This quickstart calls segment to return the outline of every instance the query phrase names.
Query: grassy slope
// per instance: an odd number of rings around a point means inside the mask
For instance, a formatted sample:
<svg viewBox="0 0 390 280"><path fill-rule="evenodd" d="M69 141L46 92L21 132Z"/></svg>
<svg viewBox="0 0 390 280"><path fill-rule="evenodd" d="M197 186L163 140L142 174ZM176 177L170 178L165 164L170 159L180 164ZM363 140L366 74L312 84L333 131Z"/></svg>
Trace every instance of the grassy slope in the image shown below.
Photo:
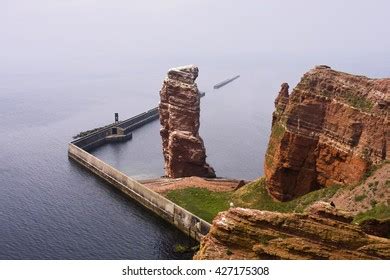
<svg viewBox="0 0 390 280"><path fill-rule="evenodd" d="M190 187L191 188L181 189L170 191L166 195L167 198L191 212L203 219L209 222L211 222L218 212L228 209L231 198L232 192L214 192L207 189L202 188Z"/></svg>
<svg viewBox="0 0 390 280"><path fill-rule="evenodd" d="M326 200L334 195L334 194L341 186L336 186L323 189L311 192L303 196L288 202L283 202L275 201L267 192L265 184L265 180L263 178L253 182L236 191L233 195L233 201L236 206L263 210L283 212L301 212L308 206L314 202L320 200Z"/></svg>
<svg viewBox="0 0 390 280"><path fill-rule="evenodd" d="M318 200L325 201L330 200L332 197L342 186L335 186L326 188L311 192L303 196L288 202L282 202L276 201L267 193L264 177L247 185L234 192L214 192L206 189L193 187L171 191L166 194L167 198L207 221L211 222L218 212L228 210L230 202L233 202L235 207L240 207L271 211L286 212L301 212L307 207ZM373 209L357 215L354 221L359 223L369 218L384 219L390 217L390 207L383 204L378 204Z"/></svg>
<svg viewBox="0 0 390 280"><path fill-rule="evenodd" d="M289 202L279 202L272 199L266 190L264 180L260 179L249 184L234 192L214 192L206 189L193 187L171 191L166 194L167 198L207 221L211 222L218 212L228 210L230 202L233 202L235 207L240 207L283 212L301 212L309 205L318 200L322 200L333 195L337 191L338 187L328 188L313 192Z"/></svg>
<svg viewBox="0 0 390 280"><path fill-rule="evenodd" d="M360 223L365 220L370 219L376 219L380 220L382 219L386 219L390 218L390 207L384 204L379 204L377 205L376 205L371 209L365 212L360 213L355 216L354 221L354 222L359 223Z"/></svg>

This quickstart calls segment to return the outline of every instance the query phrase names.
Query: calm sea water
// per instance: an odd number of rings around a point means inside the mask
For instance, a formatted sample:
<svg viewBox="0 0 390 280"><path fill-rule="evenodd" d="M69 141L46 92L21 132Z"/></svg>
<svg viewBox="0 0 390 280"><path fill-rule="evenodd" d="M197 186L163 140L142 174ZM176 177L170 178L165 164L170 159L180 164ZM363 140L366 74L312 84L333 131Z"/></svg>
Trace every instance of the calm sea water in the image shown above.
<svg viewBox="0 0 390 280"><path fill-rule="evenodd" d="M189 239L173 227L122 195L71 161L67 157L67 143L80 131L112 122L114 112L119 112L121 118L127 118L157 105L159 97L158 92L168 68L182 63L176 61L171 64L167 62L123 69L94 70L87 73L73 72L55 68L41 70L25 68L3 71L0 80L0 193L0 259L171 259L192 257L173 253L173 246L177 243L191 243ZM219 176L251 178L261 175L261 166L269 122L269 115L260 108L261 93L257 90L262 86L253 80L253 73L218 91L210 90L213 84L240 71L234 65L230 71L223 72L214 68L200 65L199 89L207 91L207 97L202 99L202 127L201 132L206 144L210 162L216 169ZM134 132L134 140L121 144L104 146L93 153L131 175L140 178L157 177L163 175L162 164L161 143L158 121ZM243 165L242 160L248 163Z"/></svg>
<svg viewBox="0 0 390 280"><path fill-rule="evenodd" d="M67 145L72 136L81 131L112 122L114 112L118 112L123 120L157 105L159 98L158 93L167 70L171 67L196 62L200 68L199 89L207 92L201 103L201 126L200 133L205 143L209 162L221 177L252 179L262 175L263 160L269 133L274 99L282 82L287 81L292 85L298 81L303 72L312 66L313 61L308 60L298 64L290 63L288 67L261 56L234 57L200 58L189 61L173 57L170 61L146 62L140 66L96 65L88 71L73 71L56 67L39 69L19 68L1 72L0 83L0 259L171 259L192 257L173 253L172 247L177 243L190 243L189 239L174 228L99 180L67 158ZM136 131L129 142L104 146L94 151L95 155L130 175L139 178L151 178L163 175L163 165L158 120ZM212 90L213 84L240 73L241 78L218 90ZM363 68L346 62L344 66L357 72ZM386 75L383 69L372 67L371 74Z"/></svg>
<svg viewBox="0 0 390 280"><path fill-rule="evenodd" d="M48 75L27 74L20 77L11 77L7 80L3 79L0 101L0 148L0 259L166 259L187 258L191 256L175 254L172 249L175 243L192 243L189 239L173 227L127 198L67 159L67 143L77 131L106 121L99 112L106 106L114 108L116 103L107 104L102 95L93 90L87 90L88 86L82 86L76 82L71 89ZM95 84L96 79L90 79L89 84ZM84 90L76 90L79 86Z"/></svg>
<svg viewBox="0 0 390 280"><path fill-rule="evenodd" d="M229 65L229 70L213 69L212 65L205 64L204 68L200 65L200 75L198 83L199 89L206 92L206 96L201 99L201 120L200 135L204 140L208 157L207 161L216 169L217 176L232 178L253 179L262 175L263 158L268 138L271 117L275 92L271 90L267 94L261 90L258 83L266 82L266 77L261 78L261 69L247 68L240 65ZM158 177L164 175L159 121L156 121L133 133L133 139L125 143L104 146L92 151L94 155L119 168L129 175L142 179ZM162 75L156 78L156 86L147 94L155 100L152 105L158 105L158 92L166 71L162 71ZM241 74L241 78L217 90L213 90L213 84L230 77L237 73ZM137 102L143 102L141 97L133 99ZM124 117L130 115L124 111L120 116Z"/></svg>
<svg viewBox="0 0 390 280"><path fill-rule="evenodd" d="M257 1L160 1L98 1L20 0L0 2L0 259L172 259L189 257L172 252L174 244L190 242L184 235L69 160L67 156L67 143L79 132L112 122L115 111L123 119L136 115L157 105L162 82L169 68L193 63L199 67L198 87L207 93L201 102L201 121L200 134L204 140L209 162L221 177L252 179L262 175L264 155L270 131L273 102L282 82L288 82L293 87L307 70L318 64L327 64L338 70L375 77L390 76L390 62L387 7L385 1L371 5L356 1L351 5L336 3L308 1L271 1L264 3ZM101 147L94 154L135 178L153 178L164 174L158 121L136 131L129 142ZM213 84L240 74L240 79L218 90L213 90ZM323 18L318 19L318 10Z"/></svg>
<svg viewBox="0 0 390 280"><path fill-rule="evenodd" d="M83 130L112 122L114 112L119 112L122 119L135 115L157 105L159 97L158 92L169 67L198 61L177 60L146 64L141 67L132 67L104 70L97 68L87 73L60 71L33 71L26 69L5 73L1 76L0 115L0 259L170 259L191 257L173 253L172 247L177 243L189 243L189 239L171 226L122 195L72 162L67 159L67 145L72 136ZM261 58L224 57L215 62L211 59L199 59L200 74L198 84L200 90L206 91L206 96L201 101L201 124L200 133L205 143L209 162L221 177L252 179L262 175L263 160L269 133L274 98L282 82L287 81L294 85L308 66L304 63L287 68ZM141 179L163 176L163 165L158 120L134 132L133 139L125 143L108 145L95 150L94 154L128 174ZM240 73L241 78L218 90L212 90L213 84Z"/></svg>
<svg viewBox="0 0 390 280"><path fill-rule="evenodd" d="M354 4L345 11L324 3L322 8L304 3L283 3L292 6L282 9L276 1L265 5L255 1L243 3L228 1L163 1L139 2L117 1L113 3L94 1L36 1L1 1L0 6L1 33L0 70L0 259L171 259L192 257L173 253L174 244L191 242L183 234L72 162L67 158L67 143L79 132L112 122L115 111L123 119L136 115L157 105L162 82L169 68L192 63L199 66L198 87L207 94L201 101L201 123L200 134L204 140L209 162L220 177L251 179L261 176L264 156L270 130L274 99L282 82L289 82L292 88L304 72L318 64L327 64L339 70L375 77L390 76L390 58L386 42L387 37L385 7L362 18L354 9L361 9L366 15L366 8ZM136 131L129 142L101 147L94 154L135 178L153 178L163 175L163 166L159 123L155 122ZM213 91L213 84L240 74L239 80ZM330 9L331 21L318 21L318 10ZM351 23L350 27L342 27L344 22ZM350 12L351 20L346 19L346 12Z"/></svg>

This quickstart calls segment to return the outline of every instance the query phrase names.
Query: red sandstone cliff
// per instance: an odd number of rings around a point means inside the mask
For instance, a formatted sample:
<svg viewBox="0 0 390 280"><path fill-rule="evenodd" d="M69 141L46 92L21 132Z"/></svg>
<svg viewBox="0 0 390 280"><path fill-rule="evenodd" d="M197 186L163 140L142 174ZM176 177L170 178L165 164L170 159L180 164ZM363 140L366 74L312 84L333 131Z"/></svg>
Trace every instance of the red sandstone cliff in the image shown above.
<svg viewBox="0 0 390 280"><path fill-rule="evenodd" d="M350 224L351 218L345 213L338 211L327 203L319 202L308 209L305 214L289 213L281 213L239 208L232 208L228 211L219 213L214 220L210 231L201 241L200 249L193 259L305 259L390 259L390 240L366 234L359 226Z"/></svg>
<svg viewBox="0 0 390 280"><path fill-rule="evenodd" d="M319 66L304 75L290 95L288 91L288 84L283 84L280 92L275 101L275 111L273 115L272 130L265 161L265 175L270 194L279 200L285 201L304 194L316 189L336 184L352 184L358 182L371 165L390 159L390 128L389 124L390 92L390 79L372 79L362 76L357 76L333 70L326 66Z"/></svg>
<svg viewBox="0 0 390 280"><path fill-rule="evenodd" d="M194 176L205 177L215 177L215 172L206 162L206 153L203 141L199 135L200 97L199 92L195 80L198 75L198 67L191 65L170 69L160 92L160 102L159 107L161 128L160 132L163 144L163 152L165 163L165 176L173 178Z"/></svg>

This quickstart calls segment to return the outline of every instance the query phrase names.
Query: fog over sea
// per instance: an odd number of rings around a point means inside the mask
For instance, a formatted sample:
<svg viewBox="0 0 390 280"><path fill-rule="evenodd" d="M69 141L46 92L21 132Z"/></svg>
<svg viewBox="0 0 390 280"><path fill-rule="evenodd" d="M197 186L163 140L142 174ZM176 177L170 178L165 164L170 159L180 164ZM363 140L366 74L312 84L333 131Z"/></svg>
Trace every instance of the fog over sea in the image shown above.
<svg viewBox="0 0 390 280"><path fill-rule="evenodd" d="M274 100L282 82L288 82L291 90L304 73L318 64L326 64L337 70L374 77L390 77L389 4L385 1L324 1L320 4L315 1L169 1L19 0L0 0L0 259L178 259L191 257L173 253L175 243L188 243L189 239L173 227L121 194L67 158L67 145L78 132L111 123L117 111L122 120L157 106L162 82L169 68L193 63L199 67L198 88L207 94L201 101L201 120L200 133L205 143L209 163L220 177L254 179L263 175L263 161L270 131ZM134 132L132 141L104 146L92 153L131 176L141 179L158 177L164 174L159 122L155 121ZM239 74L239 79L217 90L212 85Z"/></svg>

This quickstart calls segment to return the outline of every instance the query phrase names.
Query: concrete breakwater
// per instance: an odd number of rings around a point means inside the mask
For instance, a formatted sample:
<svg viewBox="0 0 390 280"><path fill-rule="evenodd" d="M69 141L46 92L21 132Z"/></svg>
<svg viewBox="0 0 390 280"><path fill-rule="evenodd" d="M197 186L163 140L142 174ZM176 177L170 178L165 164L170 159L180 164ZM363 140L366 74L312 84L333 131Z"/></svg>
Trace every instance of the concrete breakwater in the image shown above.
<svg viewBox="0 0 390 280"><path fill-rule="evenodd" d="M214 89L218 89L226 85L227 84L232 82L240 77L240 75L238 75L232 78L228 79L227 79L215 85L214 84Z"/></svg>
<svg viewBox="0 0 390 280"><path fill-rule="evenodd" d="M117 142L126 141L132 138L132 131L138 128L159 118L159 113L157 107L152 109L135 116L126 120L108 125L96 131L91 133L72 141L73 144L87 151L93 149L110 142Z"/></svg>
<svg viewBox="0 0 390 280"><path fill-rule="evenodd" d="M89 153L87 151L112 141L122 141L127 137L131 137L132 131L158 118L158 107L121 122L115 123L93 133L80 138L70 143L68 149L68 154L69 158L75 161L122 192L123 193L173 225L189 236L199 241L210 230L210 224L202 219L193 214L145 186L136 180L118 170ZM121 135L123 139L114 139L115 135ZM116 134L112 134L115 127L117 129Z"/></svg>
<svg viewBox="0 0 390 280"><path fill-rule="evenodd" d="M210 224L157 193L151 190L132 178L124 174L113 167L78 147L70 142L68 152L69 157L77 162L125 194L173 225L189 236L199 241L210 230Z"/></svg>
<svg viewBox="0 0 390 280"><path fill-rule="evenodd" d="M71 142L77 146L87 151L89 151L110 142L121 142L126 141L132 138L132 132L138 128L155 120L159 119L159 111L158 107L154 107L154 108L130 118L123 121L117 122L103 127L95 130L92 132L82 136ZM201 98L205 96L205 92L198 91ZM83 132L78 134L83 135Z"/></svg>

